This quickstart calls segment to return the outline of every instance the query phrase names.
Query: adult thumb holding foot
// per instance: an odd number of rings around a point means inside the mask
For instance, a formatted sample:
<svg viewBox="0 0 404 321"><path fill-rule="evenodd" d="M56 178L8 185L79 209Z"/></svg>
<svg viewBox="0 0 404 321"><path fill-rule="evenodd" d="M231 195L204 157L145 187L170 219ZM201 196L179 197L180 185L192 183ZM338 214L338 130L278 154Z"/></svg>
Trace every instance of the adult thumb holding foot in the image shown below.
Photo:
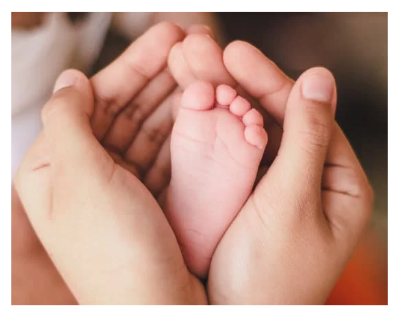
<svg viewBox="0 0 404 321"><path fill-rule="evenodd" d="M310 193L314 191L320 196L322 173L329 145L334 129L334 118L336 106L336 88L333 76L328 70L321 68L314 68L304 73L296 83L290 94L287 104L283 126L283 134L280 149L271 170L272 178L284 183L286 187L285 193ZM292 191L291 185L296 186ZM278 178L277 175L283 176Z"/></svg>
<svg viewBox="0 0 404 321"><path fill-rule="evenodd" d="M118 165L104 149L93 134L90 121L93 111L93 95L89 81L82 73L74 70L67 70L56 81L54 94L44 108L42 114L44 129L25 157L16 175L15 185L28 216L37 234L54 263L79 303L84 304L138 304L205 303L206 299L202 285L190 275L184 264L176 239L160 208L150 193L131 173Z"/></svg>
<svg viewBox="0 0 404 321"><path fill-rule="evenodd" d="M283 134L279 151L272 165L262 179L238 216L225 234L213 257L208 291L211 302L259 304L321 304L325 302L357 243L370 215L372 207L372 195L370 186L362 169L348 142L334 120L336 105L336 86L332 74L324 68L314 68L304 72L294 85L289 95L283 119ZM235 249L236 239L244 239L243 247Z"/></svg>

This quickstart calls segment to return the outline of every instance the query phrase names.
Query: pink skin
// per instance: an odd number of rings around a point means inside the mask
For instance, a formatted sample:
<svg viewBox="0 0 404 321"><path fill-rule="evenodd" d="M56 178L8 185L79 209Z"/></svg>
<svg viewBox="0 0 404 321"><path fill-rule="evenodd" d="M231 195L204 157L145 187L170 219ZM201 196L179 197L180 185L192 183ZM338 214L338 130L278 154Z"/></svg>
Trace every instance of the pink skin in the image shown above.
<svg viewBox="0 0 404 321"><path fill-rule="evenodd" d="M206 278L211 260L214 251L221 238L251 193L258 169L267 141L267 135L263 127L263 119L259 112L251 108L247 100L237 95L234 89L226 85L220 85L215 91L212 85L206 82L195 82L184 91L179 112L173 129L171 145L172 163L172 178L167 193L165 211L182 249L185 260L190 271L200 278Z"/></svg>

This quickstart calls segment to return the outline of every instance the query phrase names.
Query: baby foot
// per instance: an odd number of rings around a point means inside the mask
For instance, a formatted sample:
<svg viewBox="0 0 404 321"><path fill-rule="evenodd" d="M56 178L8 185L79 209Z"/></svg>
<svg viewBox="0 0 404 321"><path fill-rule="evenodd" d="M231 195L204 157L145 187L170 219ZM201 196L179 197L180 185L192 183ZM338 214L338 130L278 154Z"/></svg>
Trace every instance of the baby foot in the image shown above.
<svg viewBox="0 0 404 321"><path fill-rule="evenodd" d="M263 127L263 119L257 110L252 109L248 101L238 95L234 89L226 85L220 85L215 91L211 84L204 82L195 82L184 91L181 106L173 130L171 143L172 165L172 178L167 193L165 211L182 249L185 260L190 271L201 278L206 277L213 253L222 236L251 193L261 159L267 143L267 135Z"/></svg>

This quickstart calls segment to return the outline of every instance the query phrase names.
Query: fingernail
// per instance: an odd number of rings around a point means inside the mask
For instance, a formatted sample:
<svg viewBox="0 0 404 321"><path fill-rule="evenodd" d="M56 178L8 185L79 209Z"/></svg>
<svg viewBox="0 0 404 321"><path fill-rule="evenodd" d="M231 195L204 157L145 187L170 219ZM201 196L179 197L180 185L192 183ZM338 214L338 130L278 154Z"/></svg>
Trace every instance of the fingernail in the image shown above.
<svg viewBox="0 0 404 321"><path fill-rule="evenodd" d="M53 93L54 93L64 88L74 86L76 83L78 79L78 75L76 71L74 70L66 70L58 77L56 81L54 86Z"/></svg>
<svg viewBox="0 0 404 321"><path fill-rule="evenodd" d="M332 101L334 89L334 79L329 71L325 70L320 70L320 71L312 74L305 78L302 84L302 94L305 99L328 103Z"/></svg>

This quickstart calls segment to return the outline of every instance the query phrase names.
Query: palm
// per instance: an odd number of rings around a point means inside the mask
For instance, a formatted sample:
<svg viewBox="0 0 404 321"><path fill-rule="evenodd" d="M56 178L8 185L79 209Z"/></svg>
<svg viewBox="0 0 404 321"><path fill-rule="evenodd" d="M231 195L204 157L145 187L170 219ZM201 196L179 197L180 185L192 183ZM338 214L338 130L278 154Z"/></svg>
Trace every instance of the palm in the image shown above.
<svg viewBox="0 0 404 321"><path fill-rule="evenodd" d="M110 109L111 105L102 106L102 102L96 101L95 112L93 119L93 125L95 132L101 143L114 160L118 164L136 176L153 194L157 198L168 184L170 177L169 138L173 123L171 112L171 97L175 84L170 78L164 74L157 76L156 81L164 77L166 81L161 86L152 90L147 86L142 90L125 106L121 105L116 113L103 112Z"/></svg>
<svg viewBox="0 0 404 321"><path fill-rule="evenodd" d="M92 124L94 132L113 160L123 168L128 170L142 181L150 190L156 198L168 183L170 174L169 137L172 124L170 113L169 97L175 88L175 83L165 68L168 55L172 46L183 38L183 31L178 27L168 23L162 23L152 28L128 48L126 52L114 62L93 77L91 81L96 99ZM13 205L12 226L13 232L12 271L13 304L70 304L76 301L58 273L31 226L16 194L13 189Z"/></svg>

